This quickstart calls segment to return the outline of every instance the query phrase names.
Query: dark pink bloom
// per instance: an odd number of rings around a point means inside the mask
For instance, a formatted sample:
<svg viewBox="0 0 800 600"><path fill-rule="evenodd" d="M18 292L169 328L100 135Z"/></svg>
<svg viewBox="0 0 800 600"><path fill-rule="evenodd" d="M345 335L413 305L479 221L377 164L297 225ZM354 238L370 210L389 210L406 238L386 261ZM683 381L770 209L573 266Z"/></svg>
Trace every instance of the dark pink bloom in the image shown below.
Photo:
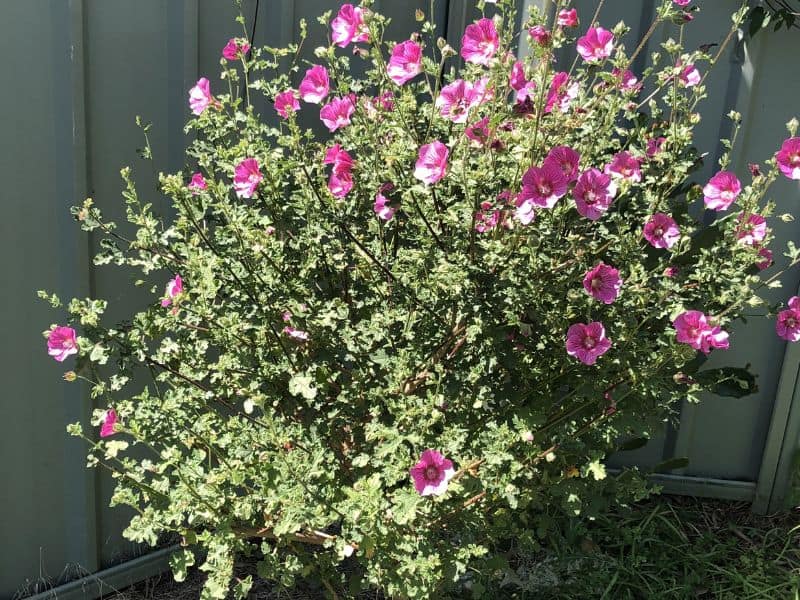
<svg viewBox="0 0 800 600"><path fill-rule="evenodd" d="M482 77L474 82L472 85L472 93L473 97L472 102L472 106L479 106L491 101L494 97L494 89L488 87L489 81L489 77Z"/></svg>
<svg viewBox="0 0 800 600"><path fill-rule="evenodd" d="M678 342L688 344L693 348L707 354L714 348L727 349L729 346L727 333L721 330L719 326L712 327L708 322L706 315L699 311L691 310L682 313L672 322L676 332L676 338Z"/></svg>
<svg viewBox="0 0 800 600"><path fill-rule="evenodd" d="M408 40L398 44L393 48L390 60L387 67L387 73L390 79L397 85L402 85L422 72L422 49L420 45L412 40Z"/></svg>
<svg viewBox="0 0 800 600"><path fill-rule="evenodd" d="M263 180L263 176L259 169L258 161L254 158L246 158L236 166L234 176L234 187L237 197L244 198L252 198L255 194L259 183Z"/></svg>
<svg viewBox="0 0 800 600"><path fill-rule="evenodd" d="M67 357L78 353L78 347L75 329L65 326L55 326L49 332L47 336L47 343L48 355L53 357L57 362L63 362Z"/></svg>
<svg viewBox="0 0 800 600"><path fill-rule="evenodd" d="M673 0L674 4L675 4L682 7L685 6L686 6L692 1L690 0Z"/></svg>
<svg viewBox="0 0 800 600"><path fill-rule="evenodd" d="M489 117L485 117L465 128L465 134L468 139L481 145L483 145L489 141L490 133L488 125L489 123Z"/></svg>
<svg viewBox="0 0 800 600"><path fill-rule="evenodd" d="M667 138L661 137L657 138L651 138L647 140L647 145L646 152L647 156L651 158L657 155L662 152L663 146Z"/></svg>
<svg viewBox="0 0 800 600"><path fill-rule="evenodd" d="M580 157L579 153L569 146L557 146L551 149L544 161L544 165L549 163L559 167L569 183L577 179L579 170L579 165Z"/></svg>
<svg viewBox="0 0 800 600"><path fill-rule="evenodd" d="M767 230L766 220L763 216L756 214L751 214L748 218L746 222L743 222L744 217L744 213L740 213L737 219L739 223L736 237L740 243L753 246L757 245L766 238Z"/></svg>
<svg viewBox="0 0 800 600"><path fill-rule="evenodd" d="M483 18L478 21L467 26L461 41L461 55L467 62L486 66L498 50L499 46L499 37L493 21L487 18Z"/></svg>
<svg viewBox="0 0 800 600"><path fill-rule="evenodd" d="M666 277L671 278L675 277L679 272L679 268L675 266L669 266L663 271L663 275Z"/></svg>
<svg viewBox="0 0 800 600"><path fill-rule="evenodd" d="M573 8L568 10L564 9L559 12L557 18L557 25L564 27L576 27L578 24L578 19L577 10Z"/></svg>
<svg viewBox="0 0 800 600"><path fill-rule="evenodd" d="M680 76L680 80L682 84L686 87L692 87L698 85L701 81L701 76L697 68L692 64L690 64L682 69Z"/></svg>
<svg viewBox="0 0 800 600"><path fill-rule="evenodd" d="M381 219L385 221L388 221L392 219L397 209L389 204L389 199L380 192L378 192L375 197L373 209L376 215Z"/></svg>
<svg viewBox="0 0 800 600"><path fill-rule="evenodd" d="M175 300L177 296L183 292L182 277L177 273L175 277L166 284L164 297L161 301L161 307L169 307Z"/></svg>
<svg viewBox="0 0 800 600"><path fill-rule="evenodd" d="M290 326L285 326L283 330L282 330L284 334L293 339L297 341L304 342L309 340L309 334L305 331L300 330Z"/></svg>
<svg viewBox="0 0 800 600"><path fill-rule="evenodd" d="M338 172L351 170L353 166L353 160L349 153L343 149L340 144L336 144L327 149L325 156L323 160L323 164L328 164L333 165L333 170Z"/></svg>
<svg viewBox="0 0 800 600"><path fill-rule="evenodd" d="M202 114L206 109L214 103L214 99L210 91L210 83L208 79L204 77L198 80L195 86L190 89L189 94L189 104L193 114L198 115Z"/></svg>
<svg viewBox="0 0 800 600"><path fill-rule="evenodd" d="M352 190L354 183L351 171L354 163L352 158L338 143L327 150L323 163L333 165L332 172L328 182L328 188L332 195L337 198L343 198Z"/></svg>
<svg viewBox="0 0 800 600"><path fill-rule="evenodd" d="M637 92L641 89L642 85L634 74L629 70L622 71L618 68L614 68L612 71L612 75L616 77L619 83L618 84L619 89L625 92Z"/></svg>
<svg viewBox="0 0 800 600"><path fill-rule="evenodd" d="M436 450L428 449L423 452L419 461L409 470L416 490L420 495L425 496L431 495L438 496L445 493L449 481L455 474L453 463Z"/></svg>
<svg viewBox="0 0 800 600"><path fill-rule="evenodd" d="M572 101L576 98L579 91L579 83L569 84L569 74L565 72L558 72L554 74L546 99L545 113L550 113L557 105L560 111L565 113L568 111Z"/></svg>
<svg viewBox="0 0 800 600"><path fill-rule="evenodd" d="M604 327L601 322L592 322L587 324L578 323L571 325L567 333L566 346L568 354L576 358L586 365L592 365L596 363L597 358L606 353L611 347L611 342L606 336Z"/></svg>
<svg viewBox="0 0 800 600"><path fill-rule="evenodd" d="M773 253L767 247L763 247L759 249L758 255L763 259L756 263L757 268L761 271L765 270L771 266L773 262Z"/></svg>
<svg viewBox="0 0 800 600"><path fill-rule="evenodd" d="M250 49L250 45L245 41L241 42L235 38L230 38L222 51L222 56L228 60L236 60L245 56Z"/></svg>
<svg viewBox="0 0 800 600"><path fill-rule="evenodd" d="M328 73L325 67L318 65L314 65L306 71L305 75L299 87L300 96L304 102L318 104L320 104L327 96L330 90Z"/></svg>
<svg viewBox="0 0 800 600"><path fill-rule="evenodd" d="M368 29L364 21L364 15L363 10L359 7L355 7L351 4L344 4L341 7L336 18L331 22L332 36L332 41L340 47L345 47L352 42L365 42L369 41L369 34Z"/></svg>
<svg viewBox="0 0 800 600"><path fill-rule="evenodd" d="M550 31L541 25L536 25L529 29L528 32L531 37L539 46L546 47L550 45L551 41L551 35Z"/></svg>
<svg viewBox="0 0 800 600"><path fill-rule="evenodd" d="M577 50L580 55L586 62L593 63L598 63L610 56L613 50L614 36L611 32L601 27L591 27L584 36L578 39L577 44Z"/></svg>
<svg viewBox="0 0 800 600"><path fill-rule="evenodd" d="M105 413L103 422L100 431L100 437L105 438L113 435L116 431L115 425L116 425L118 419L117 414L113 408L109 408Z"/></svg>
<svg viewBox="0 0 800 600"><path fill-rule="evenodd" d="M469 112L478 102L474 88L470 83L462 79L458 79L442 88L439 95L436 100L435 105L440 110L440 114L445 118L455 123L466 123Z"/></svg>
<svg viewBox="0 0 800 600"><path fill-rule="evenodd" d="M606 304L612 304L619 295L623 283L619 275L619 270L600 262L597 266L586 272L583 281L583 286L586 292L594 298Z"/></svg>
<svg viewBox="0 0 800 600"><path fill-rule="evenodd" d="M794 296L788 300L788 309L782 311L778 314L776 324L776 332L778 336L785 340L792 342L800 341L800 297Z"/></svg>
<svg viewBox="0 0 800 600"><path fill-rule="evenodd" d="M354 94L348 96L343 98L335 98L330 102L322 107L320 113L320 117L322 121L331 132L333 132L351 123L350 119L355 110L355 104L356 100Z"/></svg>
<svg viewBox="0 0 800 600"><path fill-rule="evenodd" d="M349 171L336 172L335 169L330 176L327 186L331 194L336 198L343 198L352 190L354 183L352 173Z"/></svg>
<svg viewBox="0 0 800 600"><path fill-rule="evenodd" d="M481 207L483 208L475 213L475 230L480 233L484 233L493 229L498 225L501 214L499 210L492 210Z"/></svg>
<svg viewBox="0 0 800 600"><path fill-rule="evenodd" d="M633 182L641 182L641 161L626 151L622 151L614 156L610 164L605 167L605 173L609 174L614 177L621 178Z"/></svg>
<svg viewBox="0 0 800 600"><path fill-rule="evenodd" d="M790 179L795 180L800 180L800 137L792 137L783 142L781 148L775 155L776 160L781 173Z"/></svg>
<svg viewBox="0 0 800 600"><path fill-rule="evenodd" d="M300 107L299 101L297 99L295 91L290 89L277 95L274 102L274 107L280 116L285 119L289 117L290 113L296 112Z"/></svg>
<svg viewBox="0 0 800 600"><path fill-rule="evenodd" d="M551 161L550 163L546 163L541 167L530 167L522 177L522 188L518 198L518 206L529 200L534 207L552 209L558 200L566 194L568 182L560 166Z"/></svg>
<svg viewBox="0 0 800 600"><path fill-rule="evenodd" d="M193 195L196 195L207 188L207 184L203 176L200 172L195 172L192 176L190 183L187 185L187 189L189 189Z"/></svg>
<svg viewBox="0 0 800 600"><path fill-rule="evenodd" d="M414 171L414 177L430 185L436 183L444 177L446 172L449 153L447 146L437 140L429 144L424 145L420 148Z"/></svg>
<svg viewBox="0 0 800 600"><path fill-rule="evenodd" d="M598 219L608 210L617 192L617 187L610 176L604 174L595 167L582 173L579 177L573 192L578 212L583 216L593 221Z"/></svg>
<svg viewBox="0 0 800 600"><path fill-rule="evenodd" d="M509 84L512 89L516 91L519 91L525 87L528 82L525 76L524 64L520 61L516 61L512 67L509 79Z"/></svg>
<svg viewBox="0 0 800 600"><path fill-rule="evenodd" d="M653 247L667 249L675 245L680 237L680 231L676 222L670 216L663 213L656 213L649 218L644 227L643 233L645 238Z"/></svg>
<svg viewBox="0 0 800 600"><path fill-rule="evenodd" d="M736 199L739 195L741 191L741 184L734 173L727 171L721 171L712 177L703 189L705 206L718 211L727 209Z"/></svg>

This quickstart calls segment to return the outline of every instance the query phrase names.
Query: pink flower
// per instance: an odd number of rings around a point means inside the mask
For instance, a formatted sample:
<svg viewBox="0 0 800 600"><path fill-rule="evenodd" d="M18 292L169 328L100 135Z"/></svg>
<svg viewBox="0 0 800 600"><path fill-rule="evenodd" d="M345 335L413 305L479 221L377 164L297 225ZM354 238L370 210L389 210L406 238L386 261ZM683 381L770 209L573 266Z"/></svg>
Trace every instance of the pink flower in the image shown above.
<svg viewBox="0 0 800 600"><path fill-rule="evenodd" d="M542 47L546 47L550 45L551 40L551 36L550 31L541 25L536 25L529 29L528 32L531 37L538 45Z"/></svg>
<svg viewBox="0 0 800 600"><path fill-rule="evenodd" d="M561 166L551 161L540 167L530 167L522 177L522 188L518 198L519 205L528 200L536 207L549 209L554 207L557 201L566 194L568 182L562 170Z"/></svg>
<svg viewBox="0 0 800 600"><path fill-rule="evenodd" d="M363 10L359 7L355 7L351 4L344 4L341 7L336 18L331 22L332 36L332 41L340 47L345 47L352 42L356 43L369 41L369 33L365 23Z"/></svg>
<svg viewBox="0 0 800 600"><path fill-rule="evenodd" d="M647 140L647 145L646 152L647 156L651 158L657 155L662 152L662 147L667 138L661 137L656 138L651 138Z"/></svg>
<svg viewBox="0 0 800 600"><path fill-rule="evenodd" d="M291 319L293 315L290 311L284 311L282 314L282 320L285 322L289 322Z"/></svg>
<svg viewBox="0 0 800 600"><path fill-rule="evenodd" d="M571 325L567 333L566 346L568 354L576 358L586 365L592 365L596 363L597 358L606 353L611 347L611 342L606 336L604 327L601 322L592 322L587 324L578 323Z"/></svg>
<svg viewBox="0 0 800 600"><path fill-rule="evenodd" d="M599 219L609 208L617 192L617 187L610 176L602 174L596 167L581 173L573 191L578 213L593 221Z"/></svg>
<svg viewBox="0 0 800 600"><path fill-rule="evenodd" d="M680 231L676 222L670 216L663 213L654 213L647 222L644 227L643 233L645 238L653 247L667 249L675 245L680 237Z"/></svg>
<svg viewBox="0 0 800 600"><path fill-rule="evenodd" d="M780 150L776 153L775 157L781 173L791 180L800 180L800 137L792 137L783 142Z"/></svg>
<svg viewBox="0 0 800 600"><path fill-rule="evenodd" d="M339 199L343 198L351 191L354 186L354 180L351 172L347 171L338 172L333 171L329 178L327 186L329 191L334 197Z"/></svg>
<svg viewBox="0 0 800 600"><path fill-rule="evenodd" d="M763 241L766 236L767 230L766 220L763 216L756 214L751 214L745 223L743 223L744 213L740 213L737 218L739 225L736 236L738 241L743 244L754 246Z"/></svg>
<svg viewBox="0 0 800 600"><path fill-rule="evenodd" d="M680 78L680 82L686 87L692 87L698 85L701 81L701 76L697 68L693 64L689 64L681 71Z"/></svg>
<svg viewBox="0 0 800 600"><path fill-rule="evenodd" d="M322 164L332 164L334 172L348 171L352 169L354 163L352 158L348 152L343 149L340 144L335 144L327 150Z"/></svg>
<svg viewBox="0 0 800 600"><path fill-rule="evenodd" d="M516 199L516 207L514 215L523 225L527 225L535 220L535 215L534 204L530 199L524 200Z"/></svg>
<svg viewBox="0 0 800 600"><path fill-rule="evenodd" d="M403 85L417 75L422 72L422 47L411 39L398 44L393 48L390 60L387 69L387 73L390 79L397 85Z"/></svg>
<svg viewBox="0 0 800 600"><path fill-rule="evenodd" d="M758 254L763 260L756 263L757 268L762 271L770 267L773 261L773 253L768 248L764 247L760 248Z"/></svg>
<svg viewBox="0 0 800 600"><path fill-rule="evenodd" d="M516 61L512 67L509 79L509 84L512 89L516 91L522 90L528 82L525 76L524 65L521 61Z"/></svg>
<svg viewBox="0 0 800 600"><path fill-rule="evenodd" d="M438 496L445 493L449 481L455 474L452 462L437 451L428 449L423 452L419 461L410 470L410 474L413 480L416 491L423 496L433 495Z"/></svg>
<svg viewBox="0 0 800 600"><path fill-rule="evenodd" d="M435 106L440 109L440 113L444 118L456 123L466 123L469 111L476 105L476 95L472 85L461 78L441 88L440 95L436 98Z"/></svg>
<svg viewBox="0 0 800 600"><path fill-rule="evenodd" d="M62 362L69 356L78 353L78 347L75 329L65 326L55 326L47 333L47 341L48 355L52 356L57 362Z"/></svg>
<svg viewBox="0 0 800 600"><path fill-rule="evenodd" d="M437 140L429 144L424 145L420 148L414 171L414 177L430 185L435 183L442 179L446 172L449 150L444 144Z"/></svg>
<svg viewBox="0 0 800 600"><path fill-rule="evenodd" d="M338 143L327 150L323 163L333 165L332 172L328 182L328 188L332 195L337 198L343 198L352 190L354 183L351 171L354 163L352 158Z"/></svg>
<svg viewBox="0 0 800 600"><path fill-rule="evenodd" d="M598 63L609 57L613 50L614 36L611 32L601 27L590 27L585 36L578 39L577 44L577 50L580 55L586 62L593 63Z"/></svg>
<svg viewBox="0 0 800 600"><path fill-rule="evenodd" d="M567 112L571 103L577 96L579 89L579 83L569 84L569 74L565 72L557 72L553 77L547 96L545 108L545 113L550 113L556 105L562 112Z"/></svg>
<svg viewBox="0 0 800 600"><path fill-rule="evenodd" d="M578 19L577 10L573 8L574 9L566 10L566 9L559 11L557 18L557 25L564 27L576 27L578 24Z"/></svg>
<svg viewBox="0 0 800 600"><path fill-rule="evenodd" d="M306 71L305 75L299 87L299 91L301 99L308 103L319 104L326 98L329 92L329 80L328 73L325 67L318 65L314 65Z"/></svg>
<svg viewBox="0 0 800 600"><path fill-rule="evenodd" d="M112 408L110 408L105 413L102 425L100 431L100 437L105 438L113 435L116 431L115 425L116 425L118 418L116 411Z"/></svg>
<svg viewBox="0 0 800 600"><path fill-rule="evenodd" d="M467 62L487 66L499 47L499 37L493 21L487 18L483 18L478 21L467 26L461 41L461 55Z"/></svg>
<svg viewBox="0 0 800 600"><path fill-rule="evenodd" d="M222 56L228 60L236 60L245 56L250 49L250 45L246 41L241 43L235 38L230 38L222 51Z"/></svg>
<svg viewBox="0 0 800 600"><path fill-rule="evenodd" d="M351 93L348 97L340 98L335 98L329 103L325 105L321 108L320 115L321 119L331 133L342 127L349 125L351 122L350 117L354 114L356 98Z"/></svg>
<svg viewBox="0 0 800 600"><path fill-rule="evenodd" d="M782 311L778 314L776 322L776 332L779 337L785 340L792 342L800 341L800 297L794 296L788 300L788 309Z"/></svg>
<svg viewBox="0 0 800 600"><path fill-rule="evenodd" d="M237 197L250 199L255 195L259 183L263 180L263 176L259 169L258 161L254 158L246 158L239 163L235 168L234 179L234 187Z"/></svg>
<svg viewBox="0 0 800 600"><path fill-rule="evenodd" d="M673 0L674 4L675 4L682 7L685 6L686 6L692 1L690 0Z"/></svg>
<svg viewBox="0 0 800 600"><path fill-rule="evenodd" d="M214 99L210 91L210 83L208 79L204 77L198 80L195 86L190 89L189 94L189 104L193 114L198 115L202 114L206 109L214 103Z"/></svg>
<svg viewBox="0 0 800 600"><path fill-rule="evenodd" d="M166 307L170 306L178 295L182 293L183 291L182 279L180 275L176 274L175 278L172 279L166 284L164 297L161 301L161 306Z"/></svg>
<svg viewBox="0 0 800 600"><path fill-rule="evenodd" d="M293 113L300 109L300 105L297 99L295 91L290 89L277 95L274 102L274 107L280 116L285 119L289 117L290 113Z"/></svg>
<svg viewBox="0 0 800 600"><path fill-rule="evenodd" d="M614 156L610 164L606 166L604 170L606 174L610 174L612 177L621 178L633 182L641 182L641 161L633 156L628 151L622 151Z"/></svg>
<svg viewBox="0 0 800 600"><path fill-rule="evenodd" d="M200 172L195 172L192 176L190 183L186 187L191 191L192 195L196 195L207 188L207 184L203 176Z"/></svg>
<svg viewBox="0 0 800 600"><path fill-rule="evenodd" d="M569 146L557 146L551 149L544 161L544 165L550 163L560 168L567 181L571 182L577 179L578 175L580 157L579 153Z"/></svg>
<svg viewBox="0 0 800 600"><path fill-rule="evenodd" d="M706 315L699 311L691 310L682 313L672 322L676 332L676 338L678 342L688 344L693 348L707 354L714 348L727 349L729 346L727 333L721 330L719 326L712 327L708 322Z"/></svg>
<svg viewBox="0 0 800 600"><path fill-rule="evenodd" d="M381 219L385 221L388 221L392 219L397 209L389 204L389 199L380 191L376 194L373 209L376 215Z"/></svg>
<svg viewBox="0 0 800 600"><path fill-rule="evenodd" d="M482 145L489 141L490 133L488 125L489 123L489 117L485 117L466 127L465 132L466 137L472 141Z"/></svg>
<svg viewBox="0 0 800 600"><path fill-rule="evenodd" d="M475 212L475 230L480 233L484 233L493 229L498 225L501 214L499 210L488 210L492 203L482 203L482 210ZM489 207L484 208L483 204L488 204Z"/></svg>
<svg viewBox="0 0 800 600"><path fill-rule="evenodd" d="M679 271L679 268L675 266L668 266L663 272L664 277L672 278L678 275Z"/></svg>
<svg viewBox="0 0 800 600"><path fill-rule="evenodd" d="M586 272L583 281L583 286L586 292L594 298L606 304L612 304L619 295L623 283L619 275L619 270L600 262L597 266Z"/></svg>
<svg viewBox="0 0 800 600"><path fill-rule="evenodd" d="M624 92L637 92L641 89L642 85L634 74L629 70L622 71L618 68L614 68L612 71L612 75L616 77L619 83L618 84L619 89Z"/></svg>
<svg viewBox="0 0 800 600"><path fill-rule="evenodd" d="M719 211L727 209L736 199L739 195L741 191L741 185L738 179L734 173L726 171L721 171L712 177L703 189L704 197L704 201L707 208Z"/></svg>
<svg viewBox="0 0 800 600"><path fill-rule="evenodd" d="M290 326L284 326L283 333L294 340L304 342L309 340L309 334L305 331L300 330L294 328Z"/></svg>

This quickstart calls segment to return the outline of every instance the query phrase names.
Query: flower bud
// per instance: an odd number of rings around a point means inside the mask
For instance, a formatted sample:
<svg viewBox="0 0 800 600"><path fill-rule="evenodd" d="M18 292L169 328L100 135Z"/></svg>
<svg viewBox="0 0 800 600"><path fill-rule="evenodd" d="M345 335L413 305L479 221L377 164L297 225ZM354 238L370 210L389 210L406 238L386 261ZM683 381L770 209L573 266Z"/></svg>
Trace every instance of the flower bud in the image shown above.
<svg viewBox="0 0 800 600"><path fill-rule="evenodd" d="M73 371L68 371L63 374L63 378L65 381L72 382L76 380L77 376L75 372Z"/></svg>

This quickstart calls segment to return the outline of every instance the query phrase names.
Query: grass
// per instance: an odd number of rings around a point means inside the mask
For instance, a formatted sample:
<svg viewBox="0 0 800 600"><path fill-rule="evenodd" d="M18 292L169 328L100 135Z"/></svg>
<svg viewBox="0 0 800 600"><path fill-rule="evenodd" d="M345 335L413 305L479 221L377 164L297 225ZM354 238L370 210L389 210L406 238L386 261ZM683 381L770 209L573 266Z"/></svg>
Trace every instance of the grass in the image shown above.
<svg viewBox="0 0 800 600"><path fill-rule="evenodd" d="M551 542L548 551L540 555L516 557L514 572L508 574L496 590L481 596L487 598L528 598L562 600L593 598L613 600L646 599L800 600L800 530L793 531L800 523L800 513L796 511L765 517L751 515L749 504L663 496L640 504L629 510L592 523L587 536L568 542L570 532ZM115 596L114 600L187 600L198 597L203 577L196 570L184 584L174 584L169 574L142 583ZM254 588L250 598L267 599L287 598L302 600L325 597L321 591L279 591L260 581ZM466 590L459 598L469 598Z"/></svg>

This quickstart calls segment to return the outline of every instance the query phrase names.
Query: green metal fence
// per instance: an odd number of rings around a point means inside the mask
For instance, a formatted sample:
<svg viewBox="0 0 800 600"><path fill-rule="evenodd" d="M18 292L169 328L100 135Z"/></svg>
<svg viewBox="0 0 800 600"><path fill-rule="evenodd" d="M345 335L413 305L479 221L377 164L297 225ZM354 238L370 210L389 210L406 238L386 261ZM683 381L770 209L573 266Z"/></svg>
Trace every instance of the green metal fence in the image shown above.
<svg viewBox="0 0 800 600"><path fill-rule="evenodd" d="M110 299L110 318L122 317L149 298L130 297L129 274L89 266L93 240L81 233L68 216L68 207L90 195L112 219L121 217L119 167L132 164L142 192L151 191L156 202L154 167L177 171L183 163L186 92L200 74L209 75L215 87L220 49L228 38L242 33L232 2L220 0L8 0L0 4L0 55L4 57L0 154L2 282L0 296L3 433L0 437L0 541L0 599L44 589L50 584L106 568L144 551L120 538L129 512L107 508L112 486L108 476L84 469L84 444L64 434L64 424L87 417L91 407L85 388L62 382L60 365L46 359L41 334L54 315L34 297L36 289L49 288L65 297L90 295ZM683 472L662 479L669 491L752 500L757 511L777 508L786 493L793 454L797 446L800 402L793 402L800 365L800 347L787 347L774 336L771 322L756 320L736 330L725 362L750 363L760 375L758 396L738 400L709 398L702 406L684 406L680 427L614 464L651 465L669 456L689 456L690 464ZM705 105L700 141L714 157L716 140L727 130L723 116L733 106L745 116L735 167L743 172L748 162L771 155L784 136L783 123L800 110L800 82L794 62L800 51L800 35L783 32L761 35L755 44L738 44L708 82L714 101ZM254 41L276 45L294 41L300 17L310 23L309 51L323 41L314 25L317 15L342 3L334 0L247 0L242 5L249 25L259 9ZM687 31L689 45L719 41L727 28L736 0L704 2L702 14ZM607 0L599 19L606 25L623 19L634 28L628 38L634 40L649 24L653 1ZM436 7L443 34L455 45L465 24L473 17L470 0L437 0ZM429 0L378 0L375 8L395 18L391 35L398 38L414 28L413 9L428 9ZM143 144L134 115L153 123L154 164L140 160L135 150ZM773 194L781 212L797 212L799 187L782 180ZM777 300L798 289L798 273L791 273L773 297ZM779 242L798 238L796 224L777 224ZM597 3L584 0L577 2L584 28Z"/></svg>

